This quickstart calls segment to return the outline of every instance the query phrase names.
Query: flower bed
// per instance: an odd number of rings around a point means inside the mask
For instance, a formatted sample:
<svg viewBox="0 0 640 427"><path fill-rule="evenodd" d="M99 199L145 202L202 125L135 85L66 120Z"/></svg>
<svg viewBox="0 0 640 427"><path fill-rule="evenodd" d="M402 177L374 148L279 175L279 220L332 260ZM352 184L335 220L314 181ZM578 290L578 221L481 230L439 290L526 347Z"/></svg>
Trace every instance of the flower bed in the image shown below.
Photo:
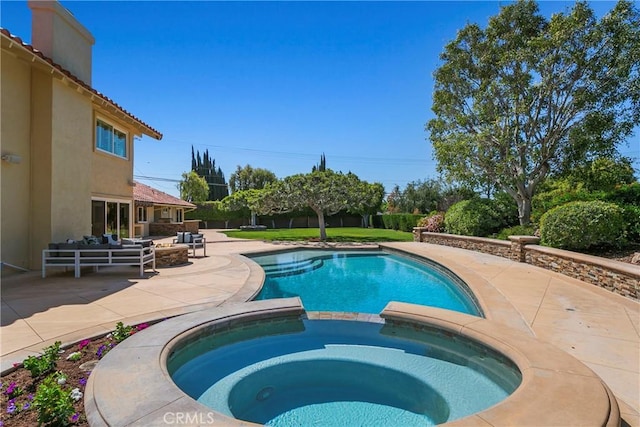
<svg viewBox="0 0 640 427"><path fill-rule="evenodd" d="M106 336L98 339L81 341L63 350L58 342L44 349L40 357L29 356L22 364L16 364L14 370L0 378L0 400L1 404L0 427L29 427L37 425L60 425L85 426L89 425L84 414L83 396L86 383L95 363L120 342L140 330L145 329L147 325L128 326L118 323L114 331Z"/></svg>

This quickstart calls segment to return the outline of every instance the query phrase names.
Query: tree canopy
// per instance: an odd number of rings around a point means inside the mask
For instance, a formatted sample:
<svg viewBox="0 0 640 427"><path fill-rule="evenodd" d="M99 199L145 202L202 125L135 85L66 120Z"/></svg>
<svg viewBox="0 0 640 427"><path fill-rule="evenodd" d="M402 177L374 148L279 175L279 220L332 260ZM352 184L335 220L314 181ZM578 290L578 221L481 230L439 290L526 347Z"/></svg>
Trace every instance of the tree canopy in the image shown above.
<svg viewBox="0 0 640 427"><path fill-rule="evenodd" d="M434 72L435 86L432 108L436 117L426 124L439 169L456 181L477 185L495 185L509 194L517 202L521 225L529 223L532 199L537 187L551 171L567 168L589 156L614 153L617 146L632 134L633 127L640 122L640 17L632 2L621 0L599 22L585 2L577 2L570 11L553 15L549 21L540 14L537 4L530 0L523 0L503 7L484 29L476 24L469 24L459 31L456 39L446 45L441 55L442 65Z"/></svg>
<svg viewBox="0 0 640 427"><path fill-rule="evenodd" d="M254 189L262 189L269 183L276 181L277 179L276 175L272 172L266 169L260 168L254 168L247 164L246 166L242 167L238 165L235 172L231 174L229 181L229 186L232 192Z"/></svg>
<svg viewBox="0 0 640 427"><path fill-rule="evenodd" d="M292 175L269 185L263 190L259 192L259 198L252 203L251 209L263 215L278 213L285 213L308 208L312 209L318 216L321 240L326 240L325 215L332 215L344 210L354 210L361 211L367 206L380 206L382 195L376 201L372 196L377 190L370 186L374 185L361 180L355 175L351 173L347 174L337 173L328 169L324 171L315 171L311 173Z"/></svg>
<svg viewBox="0 0 640 427"><path fill-rule="evenodd" d="M206 200L209 193L209 187L204 178L200 176L194 171L182 173L182 179L178 184L181 199L189 202L196 203L202 202Z"/></svg>

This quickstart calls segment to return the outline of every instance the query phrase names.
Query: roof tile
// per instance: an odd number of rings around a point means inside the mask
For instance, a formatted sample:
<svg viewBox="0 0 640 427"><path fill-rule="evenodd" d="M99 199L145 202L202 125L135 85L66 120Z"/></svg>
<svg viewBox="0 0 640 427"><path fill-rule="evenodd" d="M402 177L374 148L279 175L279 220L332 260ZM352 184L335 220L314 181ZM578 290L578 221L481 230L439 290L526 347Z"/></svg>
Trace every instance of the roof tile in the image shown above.
<svg viewBox="0 0 640 427"><path fill-rule="evenodd" d="M152 203L158 205L167 205L184 207L189 208L196 208L196 205L173 196L139 182L135 180L135 184L133 192L135 202L143 202Z"/></svg>

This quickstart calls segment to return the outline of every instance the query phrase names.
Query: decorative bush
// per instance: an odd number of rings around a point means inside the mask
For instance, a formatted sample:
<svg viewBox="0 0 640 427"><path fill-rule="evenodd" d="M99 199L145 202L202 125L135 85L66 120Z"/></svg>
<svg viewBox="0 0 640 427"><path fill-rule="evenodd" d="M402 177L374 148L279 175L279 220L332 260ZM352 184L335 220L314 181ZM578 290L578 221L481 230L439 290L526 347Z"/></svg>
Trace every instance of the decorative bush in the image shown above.
<svg viewBox="0 0 640 427"><path fill-rule="evenodd" d="M540 220L541 243L548 246L572 250L581 250L594 247L609 246L619 247L625 245L626 225L623 214L623 209L617 205L600 201L577 201L565 204L552 209L544 214Z"/></svg>
<svg viewBox="0 0 640 427"><path fill-rule="evenodd" d="M444 213L441 212L439 213L432 214L419 220L417 226L426 228L426 231L431 232L444 232Z"/></svg>
<svg viewBox="0 0 640 427"><path fill-rule="evenodd" d="M445 216L445 228L448 233L484 237L498 230L501 225L501 218L494 208L493 204L490 200L484 199L472 199L459 202L450 207Z"/></svg>
<svg viewBox="0 0 640 427"><path fill-rule="evenodd" d="M501 240L508 240L508 236L516 235L533 236L535 235L536 227L532 225L522 226L523 225L519 225L507 228L500 231L496 237Z"/></svg>
<svg viewBox="0 0 640 427"><path fill-rule="evenodd" d="M627 225L627 239L632 242L640 243L640 204L633 205L629 204L625 205L620 205L623 210L623 216L624 220Z"/></svg>

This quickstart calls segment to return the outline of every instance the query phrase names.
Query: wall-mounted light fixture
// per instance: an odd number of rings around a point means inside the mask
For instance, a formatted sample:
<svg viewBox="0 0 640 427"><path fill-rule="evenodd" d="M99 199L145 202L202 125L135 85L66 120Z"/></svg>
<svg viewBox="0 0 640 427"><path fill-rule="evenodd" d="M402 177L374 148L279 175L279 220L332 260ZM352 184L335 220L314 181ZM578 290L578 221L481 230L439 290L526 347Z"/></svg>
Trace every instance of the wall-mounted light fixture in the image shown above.
<svg viewBox="0 0 640 427"><path fill-rule="evenodd" d="M8 154L2 154L1 159L2 160L12 164L17 164L21 163L22 159L22 157L18 155L14 154L10 154L6 153Z"/></svg>

